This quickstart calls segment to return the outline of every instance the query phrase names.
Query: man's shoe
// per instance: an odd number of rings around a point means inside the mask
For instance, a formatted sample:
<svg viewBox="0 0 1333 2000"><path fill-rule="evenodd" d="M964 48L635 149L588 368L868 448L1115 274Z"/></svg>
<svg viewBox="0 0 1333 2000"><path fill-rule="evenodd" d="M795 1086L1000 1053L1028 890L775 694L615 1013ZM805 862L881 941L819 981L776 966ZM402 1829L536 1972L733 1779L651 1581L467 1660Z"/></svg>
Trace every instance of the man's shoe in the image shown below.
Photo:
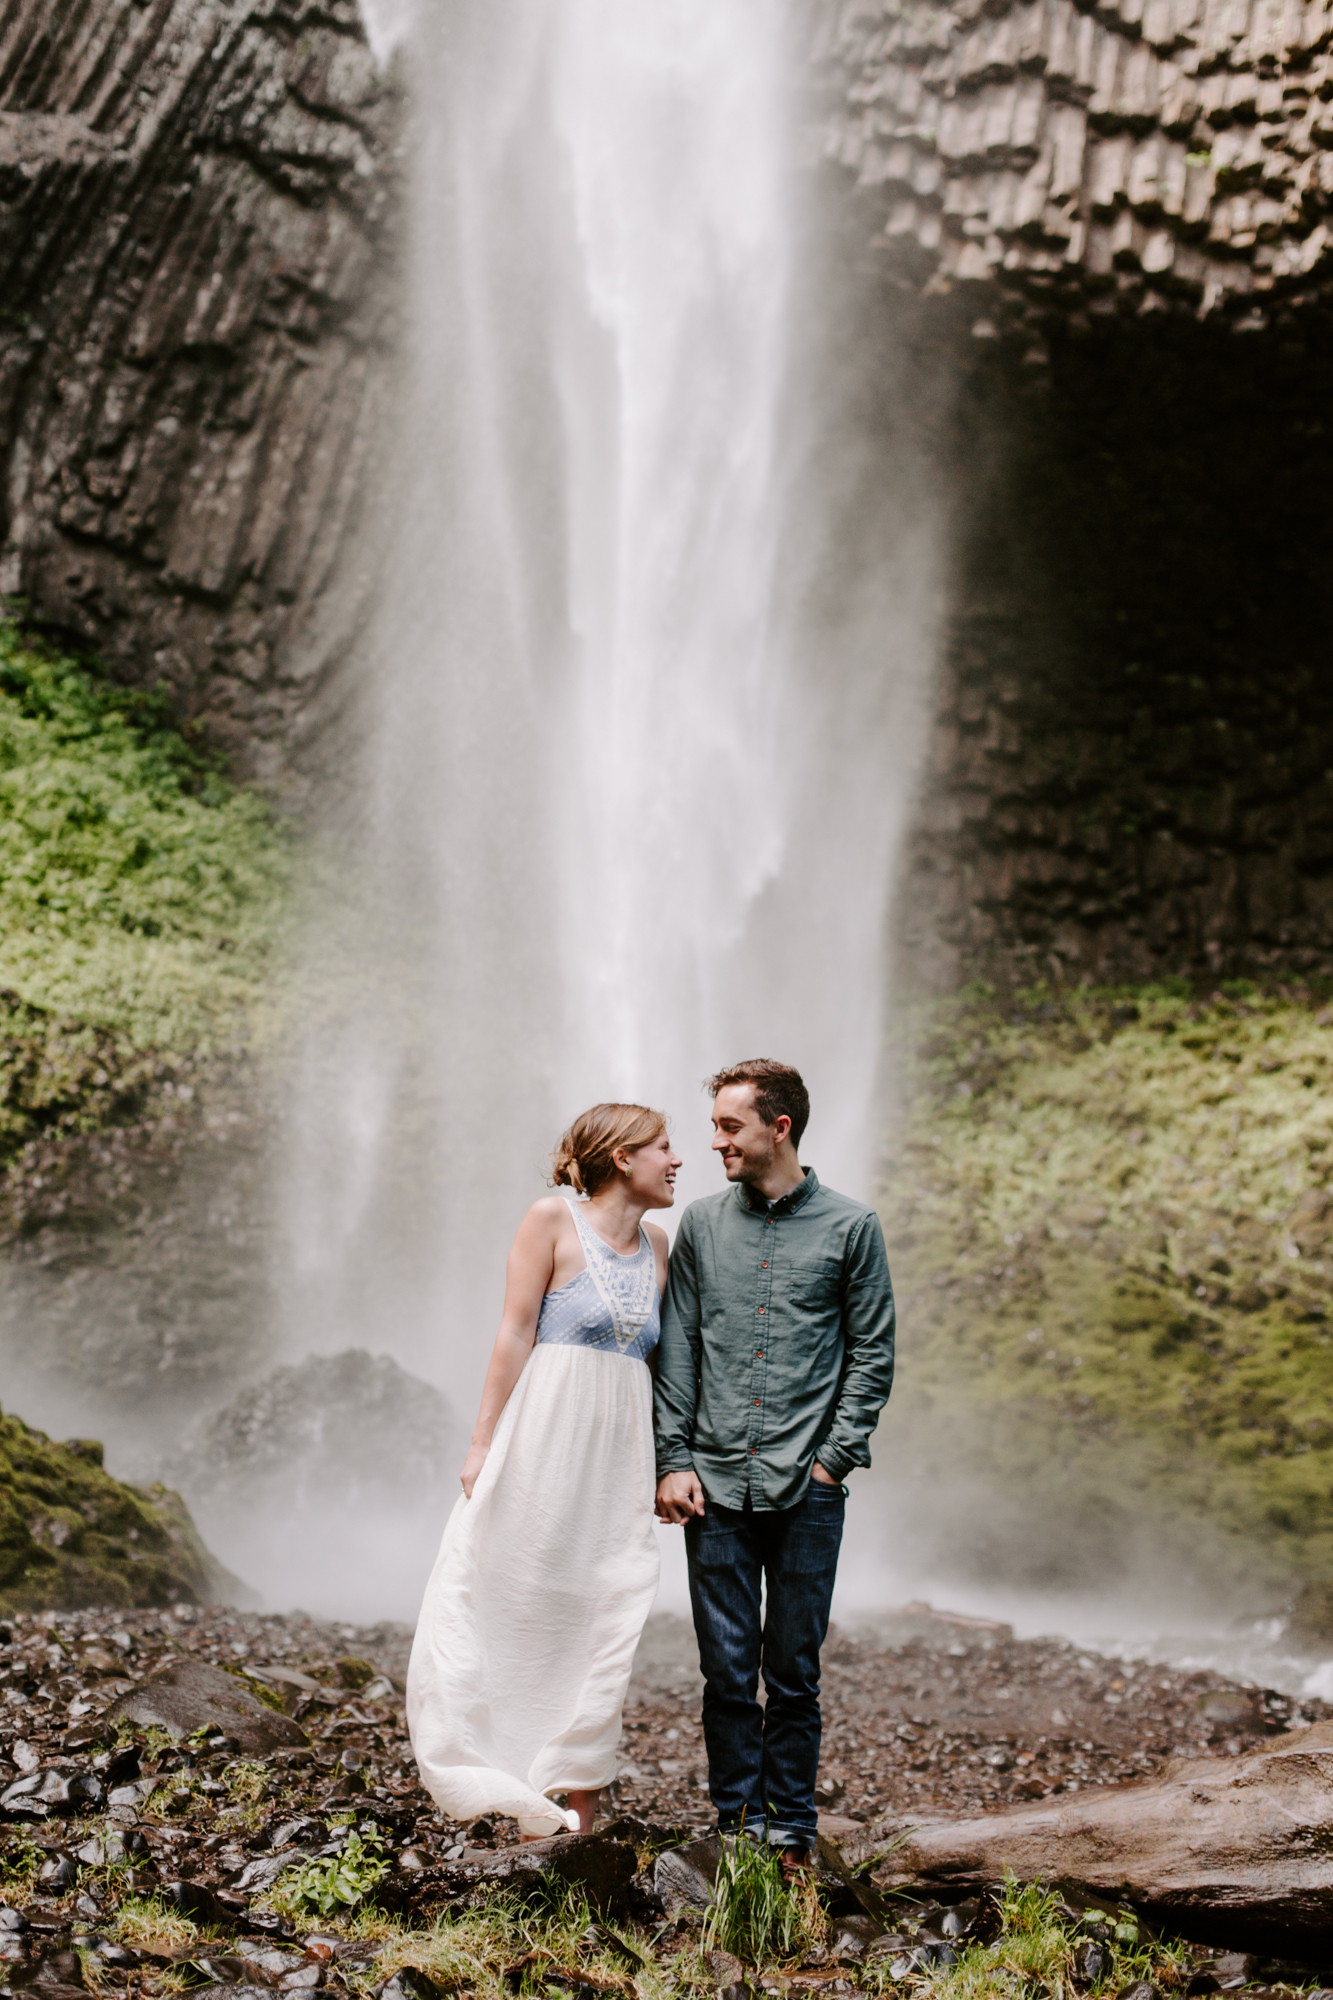
<svg viewBox="0 0 1333 2000"><path fill-rule="evenodd" d="M785 1883L791 1884L814 1873L813 1855L811 1851L794 1844L786 1847L781 1852L780 1863Z"/></svg>

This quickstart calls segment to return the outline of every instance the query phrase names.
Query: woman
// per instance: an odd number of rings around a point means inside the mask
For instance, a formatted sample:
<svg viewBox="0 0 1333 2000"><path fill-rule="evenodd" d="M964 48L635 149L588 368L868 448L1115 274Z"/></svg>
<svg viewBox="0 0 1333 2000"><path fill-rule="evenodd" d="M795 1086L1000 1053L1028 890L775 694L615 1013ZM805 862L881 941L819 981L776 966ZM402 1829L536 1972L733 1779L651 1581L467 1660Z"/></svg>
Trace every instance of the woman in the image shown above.
<svg viewBox="0 0 1333 2000"><path fill-rule="evenodd" d="M553 1181L588 1197L576 1204L559 1195L538 1200L523 1219L509 1254L504 1310L462 1479L463 1495L451 1514L418 1622L408 1677L407 1717L422 1781L441 1811L465 1821L485 1812L513 1815L526 1838L571 1828L590 1831L600 1791L615 1775L622 1709L637 1643L656 1592L659 1560L653 1526L654 1462L649 1357L657 1341L667 1256L665 1232L642 1221L646 1211L672 1206L677 1166L662 1114L637 1105L600 1104L576 1119L555 1154ZM569 1793L568 1813L551 1802L553 1792Z"/></svg>

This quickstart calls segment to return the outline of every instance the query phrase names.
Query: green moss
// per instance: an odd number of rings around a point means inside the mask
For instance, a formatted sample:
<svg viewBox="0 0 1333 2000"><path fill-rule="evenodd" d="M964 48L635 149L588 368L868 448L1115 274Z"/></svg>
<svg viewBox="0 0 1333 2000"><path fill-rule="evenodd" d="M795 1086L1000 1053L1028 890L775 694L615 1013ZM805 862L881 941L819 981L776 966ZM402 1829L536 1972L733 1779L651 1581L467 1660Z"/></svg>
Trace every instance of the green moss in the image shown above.
<svg viewBox="0 0 1333 2000"><path fill-rule="evenodd" d="M1014 1003L977 988L926 1019L912 1057L912 1105L897 1147L885 1213L903 1302L905 1395L969 1400L997 1432L1132 1442L1144 1475L1179 1506L1296 1577L1333 1577L1333 1019L1308 998L1239 991L1199 1005L1177 986L1129 993L1027 994Z"/></svg>
<svg viewBox="0 0 1333 2000"><path fill-rule="evenodd" d="M38 645L0 617L0 1170L10 1170L10 1217L21 1226L74 1142L110 1128L153 1130L167 1112L179 1115L217 1055L262 1040L276 1021L283 983L274 976L274 957L292 887L292 843L263 801L227 781L220 764L175 723L161 694L117 687L85 665Z"/></svg>
<svg viewBox="0 0 1333 2000"><path fill-rule="evenodd" d="M228 782L219 767L172 721L163 696L111 685L86 666L25 639L13 623L0 620L0 1164L38 1135L89 1131L137 1117L164 1074L163 1057L214 1053L262 1031L273 1002L272 956L291 882L291 845L263 801Z"/></svg>
<svg viewBox="0 0 1333 2000"><path fill-rule="evenodd" d="M175 1602L207 1602L230 1596L236 1583L206 1551L179 1496L158 1485L142 1491L114 1480L103 1470L100 1445L82 1439L59 1445L15 1417L0 1415L0 1611L57 1609L88 1605L135 1607Z"/></svg>

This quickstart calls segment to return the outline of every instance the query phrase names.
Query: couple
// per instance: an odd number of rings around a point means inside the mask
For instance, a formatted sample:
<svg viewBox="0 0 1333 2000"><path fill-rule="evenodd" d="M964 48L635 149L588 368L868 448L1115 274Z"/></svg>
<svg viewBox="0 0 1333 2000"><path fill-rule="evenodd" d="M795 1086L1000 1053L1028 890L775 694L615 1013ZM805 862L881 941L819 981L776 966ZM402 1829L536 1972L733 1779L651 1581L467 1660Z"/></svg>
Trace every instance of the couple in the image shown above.
<svg viewBox="0 0 1333 2000"><path fill-rule="evenodd" d="M646 1212L672 1206L677 1166L663 1115L636 1105L600 1104L575 1121L555 1154L554 1181L586 1199L542 1198L523 1219L509 1256L504 1312L456 1505L425 1595L408 1672L408 1721L422 1780L440 1810L461 1821L489 1812L514 1816L524 1837L591 1829L600 1791L614 1779L621 1715L637 1644L658 1584L653 1511L685 1530L692 1604L704 1678L703 1717L711 1795L722 1833L762 1833L796 1869L815 1843L819 1668L843 1526L846 1473L870 1462L866 1441L892 1386L894 1307L882 1233L873 1211L826 1188L796 1158L810 1103L797 1071L755 1059L712 1078L714 1141L731 1186L685 1210L673 1252ZM767 1707L755 1700L762 1668Z"/></svg>

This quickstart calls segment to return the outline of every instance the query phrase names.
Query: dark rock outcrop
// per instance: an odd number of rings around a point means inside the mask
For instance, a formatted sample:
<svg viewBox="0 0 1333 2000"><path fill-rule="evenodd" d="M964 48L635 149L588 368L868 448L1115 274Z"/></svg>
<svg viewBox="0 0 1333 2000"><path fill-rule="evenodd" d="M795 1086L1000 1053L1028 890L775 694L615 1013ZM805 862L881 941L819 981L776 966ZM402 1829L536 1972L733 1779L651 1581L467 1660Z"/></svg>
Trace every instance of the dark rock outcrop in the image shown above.
<svg viewBox="0 0 1333 2000"><path fill-rule="evenodd" d="M184 1434L160 1473L181 1487L205 1535L253 1585L275 1601L343 1602L352 1579L361 1604L380 1616L413 1604L431 1564L442 1526L458 1495L457 1479L467 1438L444 1395L389 1357L352 1349L331 1355L312 1355L273 1370Z"/></svg>
<svg viewBox="0 0 1333 2000"><path fill-rule="evenodd" d="M1333 712L1324 662L1333 607L1333 584L1323 553L1333 532L1333 441L1322 416L1333 388L1333 342L1315 313L1299 326L1236 337L1220 320L1100 321L1091 334L1054 330L1042 370L990 341L964 384L948 447L962 518L922 801L911 839L904 899L905 968L938 988L975 974L1008 982L1323 975L1333 971Z"/></svg>
<svg viewBox="0 0 1333 2000"><path fill-rule="evenodd" d="M235 753L239 774L275 780L290 769L295 739L319 709L312 697L354 625L366 570L346 559L387 394L397 101L376 71L352 0L312 7L222 0L20 0L0 24L0 593L22 595L39 621L95 648L126 679L167 684L180 711Z"/></svg>
<svg viewBox="0 0 1333 2000"><path fill-rule="evenodd" d="M103 1468L101 1444L86 1439L56 1444L14 1416L0 1417L0 1607L7 1611L92 1604L127 1607L181 1603L235 1602L244 1588L208 1554L179 1496L159 1485L145 1491L116 1482Z"/></svg>
<svg viewBox="0 0 1333 2000"><path fill-rule="evenodd" d="M197 1505L221 1505L242 1495L252 1510L289 1517L296 1512L376 1507L394 1501L426 1508L432 1517L453 1497L458 1464L466 1451L464 1435L443 1395L387 1357L355 1349L282 1366L243 1390L223 1409L199 1422L184 1438L170 1464L172 1477L184 1482Z"/></svg>

